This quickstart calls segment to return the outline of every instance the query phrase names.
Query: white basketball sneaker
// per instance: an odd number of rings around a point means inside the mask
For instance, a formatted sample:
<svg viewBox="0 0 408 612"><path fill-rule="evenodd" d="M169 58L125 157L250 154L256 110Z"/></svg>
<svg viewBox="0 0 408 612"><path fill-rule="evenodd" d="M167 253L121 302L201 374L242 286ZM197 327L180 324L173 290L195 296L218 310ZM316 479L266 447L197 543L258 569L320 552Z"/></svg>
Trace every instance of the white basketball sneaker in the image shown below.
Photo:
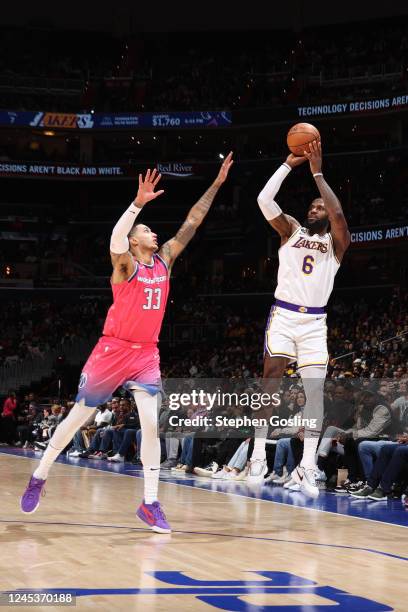
<svg viewBox="0 0 408 612"><path fill-rule="evenodd" d="M286 482L283 486L283 488L288 489L293 485L297 484L295 480L290 475L290 480Z"/></svg>
<svg viewBox="0 0 408 612"><path fill-rule="evenodd" d="M249 470L246 481L248 485L263 484L265 475L268 469L266 460L255 459L250 461L250 465Z"/></svg>
<svg viewBox="0 0 408 612"><path fill-rule="evenodd" d="M319 496L319 490L316 484L316 479L315 475L316 467L309 468L305 468L301 466L297 466L293 471L291 475L292 479L300 486L300 491L308 497L315 499Z"/></svg>

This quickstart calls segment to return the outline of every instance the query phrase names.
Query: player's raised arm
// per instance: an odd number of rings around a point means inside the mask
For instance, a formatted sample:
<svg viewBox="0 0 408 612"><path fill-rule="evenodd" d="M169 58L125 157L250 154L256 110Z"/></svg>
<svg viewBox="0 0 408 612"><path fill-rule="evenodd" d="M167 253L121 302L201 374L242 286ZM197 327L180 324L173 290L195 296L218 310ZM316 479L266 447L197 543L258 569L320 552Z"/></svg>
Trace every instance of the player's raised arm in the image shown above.
<svg viewBox="0 0 408 612"><path fill-rule="evenodd" d="M112 232L110 244L110 252L112 264L114 268L118 266L124 269L128 268L133 269L133 265L129 249L129 244L128 235L132 228L138 215L142 209L147 203L156 198L164 192L164 190L154 191L162 175L157 173L156 168L152 172L148 169L144 178L139 173L139 182L138 191L135 199L130 206L120 218L114 227Z"/></svg>
<svg viewBox="0 0 408 612"><path fill-rule="evenodd" d="M296 229L300 225L298 221L292 217L284 213L274 199L280 188L283 181L288 175L292 168L300 165L306 161L306 157L300 157L290 154L285 161L272 176L258 196L257 201L262 212L269 224L278 232L281 237L281 245L283 245Z"/></svg>
<svg viewBox="0 0 408 612"><path fill-rule="evenodd" d="M230 152L222 164L219 172L214 182L190 210L186 219L178 231L176 235L164 244L159 251L159 255L164 259L169 267L171 266L193 237L197 229L205 218L219 189L226 179L233 162L232 157L233 153Z"/></svg>
<svg viewBox="0 0 408 612"><path fill-rule="evenodd" d="M304 153L310 164L310 168L327 211L331 227L331 231L336 257L340 262L349 245L351 240L347 222L345 218L341 204L339 200L331 188L325 180L322 173L322 150L320 141L313 141Z"/></svg>

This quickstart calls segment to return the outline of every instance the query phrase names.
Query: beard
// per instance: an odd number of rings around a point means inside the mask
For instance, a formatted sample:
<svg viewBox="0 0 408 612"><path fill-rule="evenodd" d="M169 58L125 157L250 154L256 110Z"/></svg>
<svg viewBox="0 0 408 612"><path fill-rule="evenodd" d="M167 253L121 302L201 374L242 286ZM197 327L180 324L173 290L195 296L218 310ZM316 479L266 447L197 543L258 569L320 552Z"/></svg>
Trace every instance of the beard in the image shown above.
<svg viewBox="0 0 408 612"><path fill-rule="evenodd" d="M316 219L311 220L307 219L304 222L304 227L312 234L318 234L329 231L328 230L329 224L327 219Z"/></svg>

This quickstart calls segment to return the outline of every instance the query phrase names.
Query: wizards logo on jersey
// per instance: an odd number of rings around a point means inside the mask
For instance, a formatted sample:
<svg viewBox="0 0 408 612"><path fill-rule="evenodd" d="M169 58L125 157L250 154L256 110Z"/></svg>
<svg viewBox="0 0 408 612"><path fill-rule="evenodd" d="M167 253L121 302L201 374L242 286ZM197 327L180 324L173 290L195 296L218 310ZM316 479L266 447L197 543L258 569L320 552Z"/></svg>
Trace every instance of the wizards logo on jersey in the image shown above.
<svg viewBox="0 0 408 612"><path fill-rule="evenodd" d="M80 376L80 378L78 388L80 389L84 388L87 383L88 378L88 374L84 372L82 372Z"/></svg>
<svg viewBox="0 0 408 612"><path fill-rule="evenodd" d="M327 253L328 249L328 243L316 241L309 240L301 237L291 246L297 248L304 248L312 250L317 250L323 253Z"/></svg>
<svg viewBox="0 0 408 612"><path fill-rule="evenodd" d="M161 587L121 588L84 588L74 589L61 588L29 589L30 593L60 594L70 592L73 597L106 596L153 596L156 606L160 595L167 598L177 596L177 608L183 609L180 603L182 597L186 602L186 609L191 607L191 596L215 609L239 612L247 612L250 608L251 612L273 612L285 610L289 612L303 612L307 609L318 612L353 612L387 612L393 610L389 606L364 597L356 596L334 587L326 586L317 586L316 582L285 572L275 571L252 571L247 573L262 576L263 580L254 580L249 577L245 580L196 580L179 571L154 571L146 573L168 586ZM243 598L261 594L263 600L270 594L275 603L258 605L246 602ZM299 604L289 603L279 602L279 595L289 595L299 597ZM302 603L302 595L306 599L310 595L321 598L321 603L318 601L312 605ZM20 594L27 590L12 591ZM168 604L172 600L167 599Z"/></svg>

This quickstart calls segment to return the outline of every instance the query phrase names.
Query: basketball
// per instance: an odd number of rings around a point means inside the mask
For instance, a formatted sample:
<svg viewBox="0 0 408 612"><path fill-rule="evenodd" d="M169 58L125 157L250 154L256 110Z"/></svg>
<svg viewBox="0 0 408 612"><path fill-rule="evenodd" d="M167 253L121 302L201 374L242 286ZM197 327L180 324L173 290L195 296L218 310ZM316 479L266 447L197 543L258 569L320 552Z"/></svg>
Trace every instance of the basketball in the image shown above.
<svg viewBox="0 0 408 612"><path fill-rule="evenodd" d="M308 123L296 123L289 131L287 135L287 144L290 151L297 156L302 156L306 146L311 142L315 140L320 140L320 134L316 127Z"/></svg>

